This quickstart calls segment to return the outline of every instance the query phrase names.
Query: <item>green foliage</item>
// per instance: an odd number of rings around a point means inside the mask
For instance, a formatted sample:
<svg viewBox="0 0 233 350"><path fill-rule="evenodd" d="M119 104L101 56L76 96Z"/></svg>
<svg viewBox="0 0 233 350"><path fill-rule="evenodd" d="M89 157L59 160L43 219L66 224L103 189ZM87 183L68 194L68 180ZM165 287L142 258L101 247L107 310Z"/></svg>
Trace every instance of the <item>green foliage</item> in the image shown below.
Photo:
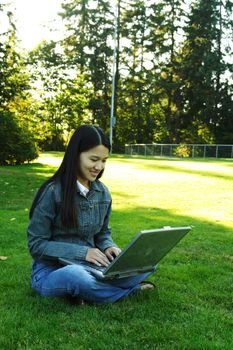
<svg viewBox="0 0 233 350"><path fill-rule="evenodd" d="M21 164L26 161L30 161L36 158L38 154L32 135L26 130L18 125L16 119L12 113L0 111L0 165L10 165Z"/></svg>
<svg viewBox="0 0 233 350"><path fill-rule="evenodd" d="M30 88L29 83L29 76L26 70L25 63L23 57L20 53L17 48L17 44L16 27L14 23L13 13L9 11L5 14L5 18L9 22L7 30L4 34L0 33L0 92L1 90L0 99L0 107L11 111L14 107L16 97L21 97L23 100L26 96L26 91Z"/></svg>
<svg viewBox="0 0 233 350"><path fill-rule="evenodd" d="M228 112L233 109L232 101L228 105L228 111L223 111L225 103L224 101L229 99L231 92L225 87L229 85L228 78L223 78L224 73L230 76L225 56L225 46L223 40L230 22L227 11L226 2L214 0L210 1L199 0L193 2L188 17L187 25L184 29L186 34L186 39L183 43L180 58L180 63L178 69L178 74L182 83L181 88L182 93L178 101L178 109L182 111L180 121L182 124L182 133L183 137L187 132L192 139L191 142L204 142L210 143L215 142L218 135L219 123L224 129L223 117L229 126L231 118ZM231 142L229 137L228 142Z"/></svg>
<svg viewBox="0 0 233 350"><path fill-rule="evenodd" d="M13 164L21 164L26 161L30 161L36 158L38 154L33 138L33 132L31 128L33 124L33 119L30 111L32 100L30 93L29 74L26 67L25 59L18 49L17 44L17 32L12 11L5 12L5 19L8 20L8 29L4 33L0 33L1 42L0 47L0 87L1 91L0 96L0 165Z"/></svg>
<svg viewBox="0 0 233 350"><path fill-rule="evenodd" d="M191 151L189 147L186 145L182 144L176 148L175 153L176 156L183 158L189 157L191 153Z"/></svg>
<svg viewBox="0 0 233 350"><path fill-rule="evenodd" d="M71 73L65 63L66 59L63 54L63 51L58 49L55 42L43 42L29 53L29 65L33 71L33 75L31 79L33 86L35 83L34 93L37 97L39 101L36 113L37 118L42 126L42 130L38 130L38 144L42 150L64 150L65 145L68 136L72 130L76 129L77 126L84 122L89 122L88 116L90 113L88 109L89 102L89 98L91 91L87 86L83 76L81 74L77 75L73 70ZM37 87L39 82L41 88L39 92Z"/></svg>
<svg viewBox="0 0 233 350"><path fill-rule="evenodd" d="M112 49L109 43L109 38L111 38L113 33L113 25L114 21L112 12L112 8L109 1L103 0L96 2L92 2L88 0L71 0L61 5L63 9L62 17L65 21L67 28L67 34L62 43L66 57L71 67L75 68L78 78L80 75L85 77L85 82L88 87L89 93L89 109L91 113L91 121L94 121L106 129L108 125L108 119L110 114L111 74L111 69ZM76 21L72 21L75 15Z"/></svg>
<svg viewBox="0 0 233 350"><path fill-rule="evenodd" d="M13 112L19 125L32 132L37 143L42 150L63 150L71 132L81 123L95 123L109 131L112 85L113 41L116 28L116 63L114 113L116 120L113 138L115 151L122 152L126 143L232 143L233 127L232 75L233 69L229 57L232 53L232 20L233 0L191 0L154 0L116 0L118 10L116 22L114 18L115 8L113 2L105 0L68 0L62 3L61 17L65 26L64 38L58 42L48 42L44 41L25 57L17 48L17 33L11 12L5 14L9 21L9 28L5 32L0 48L0 106L5 111Z"/></svg>

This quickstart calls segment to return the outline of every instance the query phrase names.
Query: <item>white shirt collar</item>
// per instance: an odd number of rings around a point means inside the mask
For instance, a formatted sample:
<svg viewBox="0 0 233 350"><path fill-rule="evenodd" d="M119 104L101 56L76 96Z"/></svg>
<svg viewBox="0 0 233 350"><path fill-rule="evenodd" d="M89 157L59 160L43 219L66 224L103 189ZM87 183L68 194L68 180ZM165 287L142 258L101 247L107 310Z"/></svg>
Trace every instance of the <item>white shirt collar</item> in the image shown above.
<svg viewBox="0 0 233 350"><path fill-rule="evenodd" d="M85 197L89 191L90 190L83 185L77 180L77 183L80 191Z"/></svg>

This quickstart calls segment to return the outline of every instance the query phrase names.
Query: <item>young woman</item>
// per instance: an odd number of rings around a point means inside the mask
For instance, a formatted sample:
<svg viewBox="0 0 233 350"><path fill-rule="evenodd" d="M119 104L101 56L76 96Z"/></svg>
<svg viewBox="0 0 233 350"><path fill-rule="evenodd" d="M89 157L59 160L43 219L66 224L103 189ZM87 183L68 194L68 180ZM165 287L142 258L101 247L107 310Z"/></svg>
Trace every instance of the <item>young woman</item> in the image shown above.
<svg viewBox="0 0 233 350"><path fill-rule="evenodd" d="M111 209L111 197L107 188L99 179L103 173L110 149L109 140L99 127L84 124L75 131L69 143L62 162L55 174L41 186L36 195L30 211L30 220L28 228L28 246L33 259L31 281L33 289L43 296L72 296L91 303L112 303L140 289L154 288L151 283L142 282L148 274L144 274L134 277L118 279L105 282L96 278L95 266L106 266L119 254L120 250L110 236L109 220ZM63 266L59 264L58 258L66 258L77 259L78 265Z"/></svg>

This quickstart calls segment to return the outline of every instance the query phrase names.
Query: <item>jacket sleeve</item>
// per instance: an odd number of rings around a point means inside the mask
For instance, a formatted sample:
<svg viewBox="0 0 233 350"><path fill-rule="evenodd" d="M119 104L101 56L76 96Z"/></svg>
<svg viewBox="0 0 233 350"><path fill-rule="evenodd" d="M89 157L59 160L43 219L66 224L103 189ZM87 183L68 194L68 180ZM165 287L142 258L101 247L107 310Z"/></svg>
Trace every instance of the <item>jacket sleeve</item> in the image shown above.
<svg viewBox="0 0 233 350"><path fill-rule="evenodd" d="M104 222L100 231L100 232L95 235L95 243L98 248L102 251L103 251L109 247L117 247L117 246L114 242L111 237L111 229L109 226L109 222L111 211L111 204L110 202L107 213L105 217Z"/></svg>
<svg viewBox="0 0 233 350"><path fill-rule="evenodd" d="M56 214L56 210L54 194L53 185L49 185L42 194L40 199L35 208L32 216L29 223L28 230L28 245L31 256L36 260L46 259L57 260L59 257L75 259L85 259L87 252L88 247L79 245L75 243L62 242L58 241L54 241L52 235L52 223L55 218Z"/></svg>

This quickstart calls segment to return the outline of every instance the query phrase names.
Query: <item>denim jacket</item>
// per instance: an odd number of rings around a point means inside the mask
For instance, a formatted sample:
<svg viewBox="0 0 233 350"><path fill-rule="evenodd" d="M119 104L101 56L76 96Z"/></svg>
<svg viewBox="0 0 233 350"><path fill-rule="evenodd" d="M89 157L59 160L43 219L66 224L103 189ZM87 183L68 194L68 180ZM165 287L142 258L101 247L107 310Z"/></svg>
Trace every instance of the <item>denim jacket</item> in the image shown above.
<svg viewBox="0 0 233 350"><path fill-rule="evenodd" d="M56 263L59 257L83 260L85 260L88 248L96 247L103 251L111 246L116 246L111 237L111 228L108 226L111 209L111 196L108 190L104 184L98 180L92 182L90 190L86 197L81 194L77 185L77 190L75 200L77 207L77 214L78 228L62 228L60 211L61 203L61 187L59 183L52 183L47 186L41 196L34 210L33 216L30 220L28 228L28 242L29 250L34 260L46 263L50 265Z"/></svg>

